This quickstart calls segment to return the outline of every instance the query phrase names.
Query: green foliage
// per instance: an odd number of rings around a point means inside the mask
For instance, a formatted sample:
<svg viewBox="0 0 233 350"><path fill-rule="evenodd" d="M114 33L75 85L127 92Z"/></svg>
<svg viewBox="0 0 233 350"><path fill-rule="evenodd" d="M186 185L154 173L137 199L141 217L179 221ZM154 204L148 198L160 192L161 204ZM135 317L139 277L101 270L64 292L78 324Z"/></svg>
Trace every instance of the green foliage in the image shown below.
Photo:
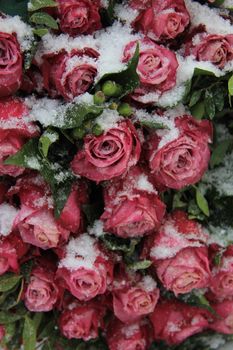
<svg viewBox="0 0 233 350"><path fill-rule="evenodd" d="M197 187L196 192L196 201L198 206L201 210L206 216L209 216L209 208L208 203L206 199L199 189Z"/></svg>
<svg viewBox="0 0 233 350"><path fill-rule="evenodd" d="M20 281L22 277L23 276L17 275L16 275L9 273L3 274L5 275L0 276L0 292L6 292L10 290L16 286Z"/></svg>
<svg viewBox="0 0 233 350"><path fill-rule="evenodd" d="M150 129L155 129L153 130L161 129L165 129L169 128L165 125L161 123L150 121L144 120L140 120L140 123L141 125Z"/></svg>
<svg viewBox="0 0 233 350"><path fill-rule="evenodd" d="M152 264L152 261L148 260L144 260L140 261L137 261L133 263L129 264L128 265L127 267L132 270L135 271L148 269Z"/></svg>
<svg viewBox="0 0 233 350"><path fill-rule="evenodd" d="M229 149L232 145L232 141L231 139L227 139L217 144L217 145L214 149L211 156L210 163L211 168L212 168L219 165L223 162L224 158L224 157Z"/></svg>
<svg viewBox="0 0 233 350"><path fill-rule="evenodd" d="M44 12L37 12L30 16L30 22L35 24L38 25L43 25L46 27L53 29L58 29L58 25L56 21L53 17L48 14Z"/></svg>
<svg viewBox="0 0 233 350"><path fill-rule="evenodd" d="M23 332L23 340L24 350L35 350L36 346L36 329L35 324L33 320L27 316L25 318Z"/></svg>
<svg viewBox="0 0 233 350"><path fill-rule="evenodd" d="M57 5L56 1L52 0L30 0L28 4L28 9L31 13L32 12L39 10L43 8L52 7L56 7Z"/></svg>
<svg viewBox="0 0 233 350"><path fill-rule="evenodd" d="M20 16L25 20L27 19L27 6L28 0L0 0L0 12L2 12L11 16L19 15Z"/></svg>

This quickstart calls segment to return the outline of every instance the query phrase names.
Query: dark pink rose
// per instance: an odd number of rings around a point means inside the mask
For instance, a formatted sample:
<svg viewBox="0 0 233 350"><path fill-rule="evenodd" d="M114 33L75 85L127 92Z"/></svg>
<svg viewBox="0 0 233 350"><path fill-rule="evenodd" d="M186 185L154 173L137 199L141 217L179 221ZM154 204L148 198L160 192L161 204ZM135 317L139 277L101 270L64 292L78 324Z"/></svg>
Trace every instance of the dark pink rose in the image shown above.
<svg viewBox="0 0 233 350"><path fill-rule="evenodd" d="M71 100L87 91L93 83L97 72L95 60L99 55L94 49L86 48L82 50L74 50L69 53L63 51L59 53L52 53L43 56L43 62L40 68L43 76L43 83L44 87L49 93L51 97L57 97L62 96L67 100Z"/></svg>
<svg viewBox="0 0 233 350"><path fill-rule="evenodd" d="M30 276L30 280L26 288L24 299L25 304L28 310L35 312L46 312L52 310L57 301L59 293L59 290L54 280L54 275L52 272L40 267L33 270Z"/></svg>
<svg viewBox="0 0 233 350"><path fill-rule="evenodd" d="M134 9L143 10L147 8L152 6L152 0L130 0L130 6Z"/></svg>
<svg viewBox="0 0 233 350"><path fill-rule="evenodd" d="M131 323L138 320L144 316L146 316L153 312L159 298L159 290L154 279L150 275L145 276L138 281L135 280L135 283L130 283L132 284L128 285L126 280L125 286L122 286L116 289L113 294L113 305L114 315L120 320L125 323ZM121 282L122 285L122 279Z"/></svg>
<svg viewBox="0 0 233 350"><path fill-rule="evenodd" d="M99 329L103 328L104 324L103 322L103 318L105 314L105 309L102 305L97 302L90 302L90 303L79 305L75 307L68 310L63 311L59 319L59 327L62 333L66 338L71 339L73 338L78 339L82 339L85 341L98 338L99 334Z"/></svg>
<svg viewBox="0 0 233 350"><path fill-rule="evenodd" d="M4 325L0 325L0 342L1 342L5 335L6 331L5 330L5 326Z"/></svg>
<svg viewBox="0 0 233 350"><path fill-rule="evenodd" d="M162 46L158 45L148 38L143 38L145 39L139 41L140 45L139 62L137 68L137 73L139 74L140 82L141 82L140 87L136 89L131 97L140 102L140 97L148 93L155 92L161 94L175 86L176 82L176 72L178 67L178 63L175 54L171 51ZM131 42L125 47L123 61L127 61L132 58L136 47L137 41Z"/></svg>
<svg viewBox="0 0 233 350"><path fill-rule="evenodd" d="M56 277L63 283L64 287L70 291L73 296L82 301L87 301L92 299L98 295L104 294L107 290L111 283L113 278L113 263L101 248L96 240L87 234L81 234L77 239L71 239L66 248L64 257L60 262Z"/></svg>
<svg viewBox="0 0 233 350"><path fill-rule="evenodd" d="M142 171L143 170L136 166L131 168L128 174L123 178L110 183L104 187L104 194L105 210L100 219L104 222L104 230L125 238L130 237L141 236L152 233L155 230L159 228L165 213L165 204L160 200L156 190L150 182L146 173Z"/></svg>
<svg viewBox="0 0 233 350"><path fill-rule="evenodd" d="M212 63L220 68L224 68L227 62L231 61L233 58L233 35L221 35L213 34L209 35L204 33L196 35L193 40L186 44L186 48L185 52L186 56L189 55L193 55L197 61L208 61ZM196 38L197 44L192 43Z"/></svg>
<svg viewBox="0 0 233 350"><path fill-rule="evenodd" d="M215 331L219 333L228 334L233 334L233 301L231 300L228 300L214 304L211 304L211 306L214 310L216 313L216 315L208 327Z"/></svg>
<svg viewBox="0 0 233 350"><path fill-rule="evenodd" d="M77 153L72 162L71 167L74 173L85 177L91 180L99 182L101 181L108 180L121 175L126 172L129 168L137 163L140 157L141 147L138 135L134 126L129 120L119 121L116 126L106 131L100 136L89 135L85 136L83 149Z"/></svg>
<svg viewBox="0 0 233 350"><path fill-rule="evenodd" d="M97 30L101 29L102 26L99 12L100 8L100 0L70 0L66 1L62 0L58 0L58 9L60 21L60 28L62 32L67 33L72 36L76 36L82 34L90 34Z"/></svg>
<svg viewBox="0 0 233 350"><path fill-rule="evenodd" d="M190 17L183 0L152 0L152 5L147 9L142 11L133 23L136 30L140 30L150 38L157 41L162 41L176 38L180 34L184 32L188 25L190 20Z"/></svg>
<svg viewBox="0 0 233 350"><path fill-rule="evenodd" d="M21 53L19 44L15 36L11 34L0 32L0 45L1 49L0 66L0 97L8 96L14 94L19 88L21 84L22 79L23 67L23 61Z"/></svg>
<svg viewBox="0 0 233 350"><path fill-rule="evenodd" d="M3 163L9 156L13 155L19 151L27 140L32 137L38 136L38 128L30 122L26 122L23 117L27 117L29 112L27 107L21 99L11 97L9 98L0 99L0 175L8 175L16 177L24 172L24 168L10 165L4 165Z"/></svg>
<svg viewBox="0 0 233 350"><path fill-rule="evenodd" d="M125 324L114 318L110 323L107 329L106 339L108 344L109 350L147 350L152 342L152 330L150 324L145 320L136 322L129 324Z"/></svg>
<svg viewBox="0 0 233 350"><path fill-rule="evenodd" d="M210 152L208 144L212 139L212 126L211 122L206 120L198 121L191 116L184 115L186 116L175 117L175 126L178 136L173 140L164 143L163 140L166 140L167 131L157 132L152 133L147 141L149 145L149 149L147 155L149 161L149 165L154 179L156 183L163 185L169 188L180 189L188 185L193 184L199 181L204 173L207 169L210 156Z"/></svg>
<svg viewBox="0 0 233 350"><path fill-rule="evenodd" d="M169 216L155 237L149 238L150 252L150 258L153 260L157 275L165 288L173 291L176 295L188 293L195 289L208 287L210 282L210 272L208 256L208 250L206 246L208 237L202 230L200 225L193 220L189 220L186 213L178 211Z"/></svg>
<svg viewBox="0 0 233 350"><path fill-rule="evenodd" d="M196 307L185 304L176 300L169 300L171 301L164 300L157 305L153 313L150 317L154 330L154 336L156 340L160 340L164 341L169 345L179 344L185 340L193 335L201 332L208 327L208 322L209 314L206 310Z"/></svg>

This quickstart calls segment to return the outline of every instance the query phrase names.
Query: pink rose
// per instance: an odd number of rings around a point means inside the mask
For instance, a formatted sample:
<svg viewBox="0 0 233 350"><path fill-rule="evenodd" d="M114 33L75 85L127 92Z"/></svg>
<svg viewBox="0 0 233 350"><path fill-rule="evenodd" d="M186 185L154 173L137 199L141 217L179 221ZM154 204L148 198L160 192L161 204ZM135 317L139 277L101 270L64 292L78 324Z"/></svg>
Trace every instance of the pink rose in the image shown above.
<svg viewBox="0 0 233 350"><path fill-rule="evenodd" d="M140 40L140 45L139 62L137 68L137 72L139 76L140 80L140 87L136 89L132 95L132 98L140 102L140 96L143 96L148 93L155 92L161 94L175 86L176 82L176 72L178 67L178 63L175 54L171 51L162 46L158 45L149 39L147 38L142 39L144 40ZM135 51L137 41L132 41L125 47L123 61L129 61L132 57Z"/></svg>
<svg viewBox="0 0 233 350"><path fill-rule="evenodd" d="M100 219L104 222L104 230L125 238L129 237L142 236L150 233L159 228L165 213L165 205L159 198L156 190L149 181L146 173L142 171L143 170L136 166L131 168L127 176L123 178L110 183L104 188L104 192L105 210Z"/></svg>
<svg viewBox="0 0 233 350"><path fill-rule="evenodd" d="M190 21L190 17L183 0L153 0L151 7L147 8L148 9L142 11L133 23L136 30L140 30L150 38L157 41L162 41L176 38L180 34L184 32Z"/></svg>
<svg viewBox="0 0 233 350"><path fill-rule="evenodd" d="M152 336L151 329L149 323L145 320L136 322L129 324L125 324L114 318L110 323L107 329L106 339L108 344L109 350L147 350L152 342Z"/></svg>
<svg viewBox="0 0 233 350"><path fill-rule="evenodd" d="M112 282L113 276L113 264L109 258L101 248L96 240L87 234L81 234L77 239L71 239L66 247L64 257L60 262L57 272L57 277L61 282L65 288L69 290L73 296L82 301L87 301L92 299L98 295L104 294Z"/></svg>
<svg viewBox="0 0 233 350"><path fill-rule="evenodd" d="M73 338L78 339L82 339L85 341L98 338L99 334L99 329L103 328L104 324L103 320L105 313L105 308L97 302L89 302L91 303L75 306L68 310L63 311L59 319L59 327L62 333L66 338L71 339Z"/></svg>
<svg viewBox="0 0 233 350"><path fill-rule="evenodd" d="M152 4L152 0L130 0L130 6L134 9L143 10L151 6Z"/></svg>
<svg viewBox="0 0 233 350"><path fill-rule="evenodd" d="M0 97L8 96L14 94L19 88L21 84L23 70L22 65L23 65L23 61L21 53L19 44L15 36L11 34L0 32L1 57L0 60Z"/></svg>
<svg viewBox="0 0 233 350"><path fill-rule="evenodd" d="M33 270L31 274L30 279L25 291L24 300L27 309L33 312L46 312L52 310L57 301L59 293L59 290L54 280L54 274L46 269L39 267Z"/></svg>
<svg viewBox="0 0 233 350"><path fill-rule="evenodd" d="M178 211L169 216L155 237L149 238L150 252L150 257L154 263L158 277L166 289L171 290L177 295L191 292L193 289L209 287L210 279L210 272L208 256L208 250L206 246L208 236L206 236L203 232L200 225L193 220L189 220L186 213Z"/></svg>
<svg viewBox="0 0 233 350"><path fill-rule="evenodd" d="M205 120L199 121L195 120L192 116L185 115L180 117L175 117L175 126L178 136L173 140L163 143L166 139L167 131L165 130L152 133L147 141L149 145L147 157L149 161L149 165L154 179L156 183L163 185L169 188L180 189L188 185L193 184L199 181L204 173L207 169L210 156L210 151L208 145L212 138L212 125L210 121Z"/></svg>
<svg viewBox="0 0 233 350"><path fill-rule="evenodd" d="M60 28L62 32L67 33L72 36L76 36L82 34L90 34L97 30L101 29L102 26L99 12L100 8L100 0L70 0L66 1L62 0L58 0L58 9L60 21Z"/></svg>
<svg viewBox="0 0 233 350"><path fill-rule="evenodd" d="M228 300L214 304L211 304L211 306L214 310L216 312L216 316L212 321L212 323L210 323L209 328L219 333L228 334L233 334L233 301L231 300Z"/></svg>
<svg viewBox="0 0 233 350"><path fill-rule="evenodd" d="M159 290L155 281L152 277L148 275L141 278L137 282L137 276L135 276L135 282L128 285L126 280L124 286L121 278L121 286L115 289L113 295L113 305L114 315L120 320L125 323L131 323L138 320L144 316L146 316L152 313L158 301L159 297Z"/></svg>
<svg viewBox="0 0 233 350"><path fill-rule="evenodd" d="M227 62L233 59L233 34L227 35L222 35L201 33L196 35L194 39L198 38L197 39L198 41L197 45L193 44L193 40L187 43L185 51L186 56L189 55L193 55L197 61L208 61L212 63L220 68L224 68Z"/></svg>
<svg viewBox="0 0 233 350"><path fill-rule="evenodd" d="M201 332L208 327L208 322L209 314L206 310L196 307L185 304L176 300L164 300L156 306L153 314L150 317L154 330L154 336L156 340L161 340L165 341L169 345L178 344L182 342L193 335Z"/></svg>
<svg viewBox="0 0 233 350"><path fill-rule="evenodd" d="M30 122L26 122L23 118L28 116L28 110L27 106L23 102L23 101L17 98L5 98L0 100L0 175L8 175L16 177L24 172L24 168L16 166L6 165L2 163L10 156L13 155L19 151L27 140L32 137L38 136L38 128Z"/></svg>
<svg viewBox="0 0 233 350"><path fill-rule="evenodd" d="M129 120L119 121L116 126L106 131L100 136L89 135L85 136L83 149L77 153L72 162L71 167L74 173L78 175L84 176L89 179L98 182L111 179L121 175L126 172L129 168L137 163L140 157L141 147L138 135L134 126Z"/></svg>
<svg viewBox="0 0 233 350"><path fill-rule="evenodd" d="M6 331L5 330L5 326L4 325L0 325L0 342L1 342L5 335Z"/></svg>
<svg viewBox="0 0 233 350"><path fill-rule="evenodd" d="M88 48L81 50L74 50L69 53L63 51L59 53L52 53L43 56L43 62L40 68L43 76L43 83L44 87L49 93L51 97L56 97L63 96L67 101L71 100L87 91L93 83L97 72L95 60L98 56L98 54L95 50Z"/></svg>

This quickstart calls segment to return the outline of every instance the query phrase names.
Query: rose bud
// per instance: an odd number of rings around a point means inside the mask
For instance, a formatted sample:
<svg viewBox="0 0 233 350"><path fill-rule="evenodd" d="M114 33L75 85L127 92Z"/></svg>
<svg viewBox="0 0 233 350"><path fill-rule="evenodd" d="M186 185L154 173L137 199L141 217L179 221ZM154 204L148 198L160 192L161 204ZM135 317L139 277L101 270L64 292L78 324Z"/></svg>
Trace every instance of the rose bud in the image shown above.
<svg viewBox="0 0 233 350"><path fill-rule="evenodd" d="M38 136L38 128L30 122L26 120L29 112L27 107L21 99L11 97L13 98L5 98L0 100L0 175L8 175L16 177L24 172L24 168L16 166L10 165L5 165L4 162L8 157L13 155L19 151L27 140L32 137Z"/></svg>
<svg viewBox="0 0 233 350"><path fill-rule="evenodd" d="M135 90L131 96L133 99L139 102L143 102L142 96L152 92L159 94L159 95L169 90L175 86L176 82L176 73L178 66L178 62L175 54L171 51L162 46L158 45L148 38L143 38L145 39L139 41L140 45L139 62L137 68L137 72L139 76L140 80L140 86ZM138 41L132 41L125 47L124 51L123 62L129 61L132 57L135 51L136 47Z"/></svg>
<svg viewBox="0 0 233 350"><path fill-rule="evenodd" d="M69 53L62 51L58 53L51 53L43 56L43 62L40 68L42 73L44 87L49 93L50 97L57 97L61 96L65 99L69 101L86 92L93 83L97 73L96 64L96 60L98 57L98 53L94 50L90 48L86 48L82 50L73 50Z"/></svg>
<svg viewBox="0 0 233 350"><path fill-rule="evenodd" d="M210 157L210 152L208 144L212 139L212 126L211 122L206 120L198 121L191 116L183 115L174 119L174 128L171 136L168 130L157 131L152 133L147 141L149 148L147 157L154 180L157 183L173 189L180 189L188 185L193 184L199 181L206 170L207 170Z"/></svg>
<svg viewBox="0 0 233 350"><path fill-rule="evenodd" d="M145 320L129 324L125 324L114 318L110 323L107 329L106 339L108 346L110 350L144 350L148 349L152 342L152 332L150 324Z"/></svg>
<svg viewBox="0 0 233 350"><path fill-rule="evenodd" d="M164 300L157 305L153 313L150 317L151 323L153 324L154 332L154 336L156 340L160 340L164 341L169 345L179 344L185 340L193 335L201 332L208 327L209 312L205 310L198 307L191 306L176 300Z"/></svg>
<svg viewBox="0 0 233 350"><path fill-rule="evenodd" d="M71 307L67 310L63 311L59 319L59 327L62 333L66 338L71 339L73 338L78 339L82 339L85 341L98 338L99 334L99 329L103 328L104 324L103 320L105 313L105 307L96 301L97 302L90 302L86 304L81 304L77 306Z"/></svg>
<svg viewBox="0 0 233 350"><path fill-rule="evenodd" d="M135 29L141 31L145 34L150 38L156 41L164 41L174 39L186 29L190 21L190 17L188 12L186 8L184 0L157 0L153 1L150 7L142 11L136 19L133 24Z"/></svg>
<svg viewBox="0 0 233 350"><path fill-rule="evenodd" d="M231 300L228 300L214 304L211 304L211 306L214 310L216 313L216 315L212 321L212 323L210 323L209 328L219 333L228 334L233 334L233 301Z"/></svg>
<svg viewBox="0 0 233 350"><path fill-rule="evenodd" d="M122 287L116 288L113 294L113 305L114 315L120 320L125 323L131 323L138 320L144 316L148 315L153 312L159 298L159 290L155 281L152 277L148 275L141 278L137 282L137 276L135 276L135 283L130 283L129 287L126 280L124 286L121 279Z"/></svg>
<svg viewBox="0 0 233 350"><path fill-rule="evenodd" d="M28 310L35 312L46 312L52 310L58 299L59 294L59 290L54 280L54 273L44 268L36 267L31 273L29 282L26 289L24 296L24 302Z"/></svg>
<svg viewBox="0 0 233 350"><path fill-rule="evenodd" d="M186 56L190 55L194 56L197 61L206 61L210 62L220 68L224 68L227 62L231 61L233 58L233 34L223 36L225 35L212 34L208 35L207 33L202 33L196 35L193 40L187 43L185 49L185 54ZM193 42L198 41L198 44L194 45Z"/></svg>
<svg viewBox="0 0 233 350"><path fill-rule="evenodd" d="M216 264L212 269L212 275L210 288L215 297L219 299L233 297L233 245L230 245L221 256L220 259L220 263L217 267Z"/></svg>
<svg viewBox="0 0 233 350"><path fill-rule="evenodd" d="M99 242L86 233L81 235L75 239L71 239L66 247L65 253L65 257L60 261L58 270L57 271L57 277L67 290L68 289L78 300L87 301L92 299L98 295L104 294L112 282L113 274L113 264L98 243Z"/></svg>
<svg viewBox="0 0 233 350"><path fill-rule="evenodd" d="M145 172L137 166L131 168L126 177L107 184L104 188L104 194L105 210L100 219L104 222L104 230L115 234L124 238L130 237L141 236L151 233L159 228L165 213L165 205L159 198L156 190L149 181Z"/></svg>
<svg viewBox="0 0 233 350"><path fill-rule="evenodd" d="M113 126L106 130L99 136L89 135L85 136L83 149L77 153L72 162L71 167L74 173L75 174L83 176L91 180L98 182L111 179L121 175L130 169L129 168L137 163L140 157L141 147L138 135L134 126L129 120L124 120L115 123ZM105 117L106 121L113 116L119 117L118 112L107 110L99 118Z"/></svg>
<svg viewBox="0 0 233 350"><path fill-rule="evenodd" d="M22 79L23 67L23 60L20 49L20 46L15 35L1 32L0 33L1 52L0 65L0 97L12 95L18 90L21 84Z"/></svg>
<svg viewBox="0 0 233 350"><path fill-rule="evenodd" d="M70 0L66 1L62 0L58 0L58 9L60 21L60 27L61 31L68 34L72 36L76 36L82 34L91 34L95 31L101 29L102 26L99 12L100 8L100 0Z"/></svg>
<svg viewBox="0 0 233 350"><path fill-rule="evenodd" d="M150 247L150 258L153 260L157 275L165 288L173 291L176 295L188 293L195 289L209 287L210 277L210 272L208 256L208 250L206 246L208 237L203 231L200 225L196 221L187 219L187 214L181 211L176 211L171 214L160 228L158 233L156 236L149 238L148 243Z"/></svg>

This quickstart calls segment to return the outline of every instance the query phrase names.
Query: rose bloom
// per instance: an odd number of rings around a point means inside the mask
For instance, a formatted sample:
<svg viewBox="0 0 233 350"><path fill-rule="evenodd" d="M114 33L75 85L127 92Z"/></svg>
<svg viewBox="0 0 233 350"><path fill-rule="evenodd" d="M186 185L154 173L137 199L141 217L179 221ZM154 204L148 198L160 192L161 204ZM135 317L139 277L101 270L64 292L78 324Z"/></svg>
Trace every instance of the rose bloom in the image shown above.
<svg viewBox="0 0 233 350"><path fill-rule="evenodd" d="M0 32L0 44L1 50L0 67L0 97L8 96L14 94L19 88L21 84L23 70L22 65L23 67L23 61L22 56L20 51L20 47L15 35L6 33Z"/></svg>
<svg viewBox="0 0 233 350"><path fill-rule="evenodd" d="M165 204L160 200L156 190L149 181L146 173L142 169L137 166L130 169L128 174L123 178L107 184L104 188L104 197L105 209L100 219L104 222L104 231L113 233L118 236L125 238L130 237L141 236L152 233L155 230L159 228L165 213Z"/></svg>
<svg viewBox="0 0 233 350"><path fill-rule="evenodd" d="M150 317L151 323L153 324L154 332L154 339L159 340L165 341L169 345L173 345L178 344L182 342L193 335L201 332L208 327L208 318L210 317L208 311L198 307L191 306L187 304L180 302L176 300L162 300L156 307L153 313Z"/></svg>
<svg viewBox="0 0 233 350"><path fill-rule="evenodd" d="M197 35L198 39L198 44L194 45L192 40L186 44L185 54L194 56L196 60L201 61L208 61L220 68L224 68L227 62L231 61L233 58L233 34L227 35L210 34L212 35L202 34Z"/></svg>
<svg viewBox="0 0 233 350"><path fill-rule="evenodd" d="M186 213L179 211L173 213L167 219L155 237L149 238L148 244L150 247L150 258L153 260L157 275L165 288L174 292L176 296L180 294L185 294L190 292L195 289L208 287L210 282L210 272L208 256L208 250L206 246L208 237L202 232L200 225L193 220L189 220Z"/></svg>
<svg viewBox="0 0 233 350"><path fill-rule="evenodd" d="M183 0L155 0L157 1L152 1L152 5L148 8L142 11L136 19L133 24L135 29L141 31L145 34L150 38L157 41L161 41L168 40L176 38L179 34L183 33L187 27L190 21L190 17Z"/></svg>
<svg viewBox="0 0 233 350"><path fill-rule="evenodd" d="M18 98L10 97L6 98L0 99L0 175L8 175L16 177L24 172L24 168L16 166L10 165L5 165L4 162L8 157L13 155L19 151L27 140L32 137L38 136L38 129L35 125L30 122L23 121L23 117L27 117L28 113L28 109L24 102Z"/></svg>
<svg viewBox="0 0 233 350"><path fill-rule="evenodd" d="M85 341L98 338L99 334L99 329L103 328L104 324L103 320L105 313L105 308L96 301L81 305L79 305L69 310L63 311L59 319L59 327L62 333L66 338L71 339L73 338L78 339L82 339Z"/></svg>
<svg viewBox="0 0 233 350"><path fill-rule="evenodd" d="M68 289L73 296L82 301L87 301L92 299L98 295L101 295L105 293L112 282L113 278L113 263L109 257L105 253L96 240L87 234L81 234L78 238L70 240L64 253L64 257L60 262L57 272L57 278L64 288Z"/></svg>
<svg viewBox="0 0 233 350"><path fill-rule="evenodd" d="M72 36L76 36L82 34L91 34L95 31L101 29L102 26L99 12L100 8L100 0L70 0L66 1L62 0L58 0L58 9L60 21L60 27L61 31L68 34Z"/></svg>
<svg viewBox="0 0 233 350"><path fill-rule="evenodd" d="M125 324L114 318L109 324L107 330L106 338L108 346L110 350L147 350L152 342L152 332L151 328L149 324L146 320L136 322L129 324Z"/></svg>
<svg viewBox="0 0 233 350"><path fill-rule="evenodd" d="M54 274L46 269L38 267L32 271L30 276L30 280L26 288L24 298L24 302L28 310L35 312L46 312L52 310L57 301L59 293L59 290L54 280Z"/></svg>
<svg viewBox="0 0 233 350"><path fill-rule="evenodd" d="M5 272L10 271L15 272L15 273L19 272L18 256L16 248L12 243L10 239L2 239L4 240L0 240L0 275L3 275Z"/></svg>
<svg viewBox="0 0 233 350"><path fill-rule="evenodd" d="M134 126L129 120L119 121L116 126L106 131L100 136L89 135L85 136L83 149L77 153L72 162L71 165L74 174L80 175L97 182L108 180L121 175L126 172L129 168L137 163L140 157L141 147L138 135Z"/></svg>
<svg viewBox="0 0 233 350"><path fill-rule="evenodd" d="M210 288L215 297L220 299L232 297L233 295L233 245L230 245L226 250L221 257L220 265L216 266L213 267L212 271L212 275Z"/></svg>
<svg viewBox="0 0 233 350"><path fill-rule="evenodd" d="M132 7L134 9L143 10L149 7L151 7L152 3L152 0L130 0L130 7Z"/></svg>
<svg viewBox="0 0 233 350"><path fill-rule="evenodd" d="M140 87L136 89L132 95L132 98L140 102L140 97L148 93L155 92L161 94L166 91L170 90L176 83L176 73L178 66L178 62L175 54L171 51L162 46L158 45L148 38L144 38L143 40L140 40L140 45L139 62L137 68L137 72L139 76L140 80ZM129 61L132 57L135 51L136 47L137 41L132 41L125 47L124 52L123 62Z"/></svg>
<svg viewBox="0 0 233 350"><path fill-rule="evenodd" d="M214 310L216 313L216 315L212 321L209 326L209 328L219 333L228 334L233 334L233 301L231 300L227 300L215 304L211 304L211 306Z"/></svg>
<svg viewBox="0 0 233 350"><path fill-rule="evenodd" d="M0 325L0 343L4 337L6 332L5 331L5 326L4 325Z"/></svg>
<svg viewBox="0 0 233 350"><path fill-rule="evenodd" d="M141 278L138 282L132 283L128 286L126 280L125 286L116 289L113 294L113 305L114 315L120 320L125 323L131 323L138 320L144 316L148 315L153 312L159 298L159 290L156 283L152 277L148 275ZM137 279L137 276L134 277Z"/></svg>
<svg viewBox="0 0 233 350"><path fill-rule="evenodd" d="M40 68L42 73L44 87L49 93L51 97L56 97L63 96L67 101L71 100L87 91L93 83L97 72L95 61L99 54L95 50L88 48L81 50L74 50L69 53L65 52L47 54L43 56L43 62Z"/></svg>
<svg viewBox="0 0 233 350"><path fill-rule="evenodd" d="M179 136L173 140L160 147L160 142L166 135L166 130L161 132L153 132L147 141L149 145L147 157L149 161L149 165L155 182L157 183L173 189L180 189L188 185L193 184L199 181L206 170L207 170L210 157L210 152L208 144L212 139L212 125L210 121L205 120L199 121L195 120L192 116L185 115L180 117L175 117L175 126L179 132Z"/></svg>

